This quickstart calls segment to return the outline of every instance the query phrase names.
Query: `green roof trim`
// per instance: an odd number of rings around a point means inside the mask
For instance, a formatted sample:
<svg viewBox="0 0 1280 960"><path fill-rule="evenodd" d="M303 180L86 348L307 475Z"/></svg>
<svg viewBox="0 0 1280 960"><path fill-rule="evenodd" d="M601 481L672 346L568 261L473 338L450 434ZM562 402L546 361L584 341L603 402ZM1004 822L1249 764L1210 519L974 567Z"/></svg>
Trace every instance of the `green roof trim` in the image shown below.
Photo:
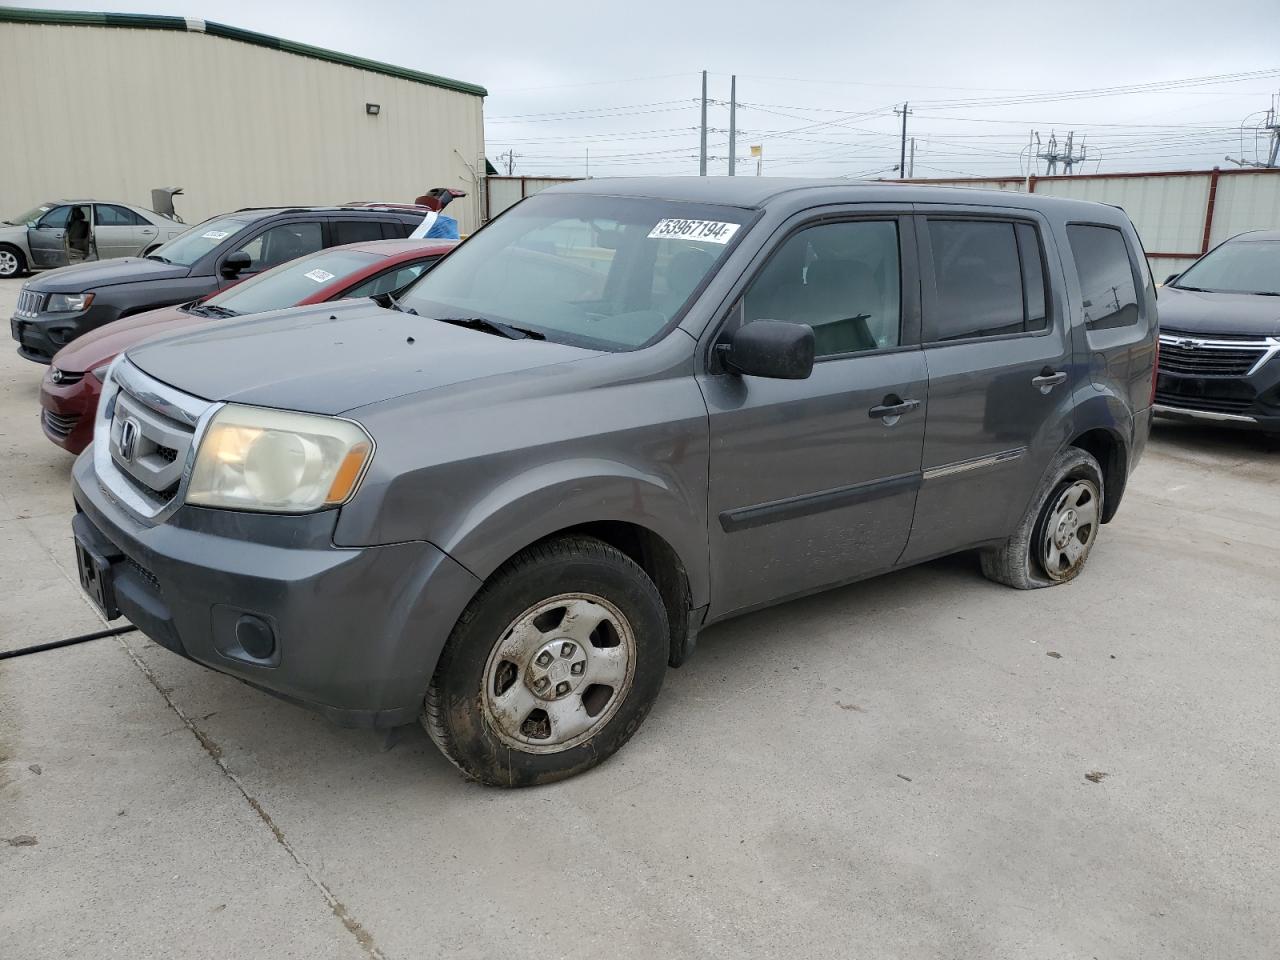
<svg viewBox="0 0 1280 960"><path fill-rule="evenodd" d="M488 96L487 90L481 86L263 34L214 22L176 16L0 7L0 22L48 25L89 26L198 32L406 80L482 97Z"/></svg>

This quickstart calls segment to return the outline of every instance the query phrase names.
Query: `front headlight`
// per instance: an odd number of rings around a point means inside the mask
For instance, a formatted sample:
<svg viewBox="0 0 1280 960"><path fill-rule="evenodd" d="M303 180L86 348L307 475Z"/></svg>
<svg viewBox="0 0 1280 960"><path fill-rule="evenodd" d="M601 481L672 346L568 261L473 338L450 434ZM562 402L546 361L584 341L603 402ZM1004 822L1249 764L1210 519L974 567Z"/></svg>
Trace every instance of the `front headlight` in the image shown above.
<svg viewBox="0 0 1280 960"><path fill-rule="evenodd" d="M244 510L283 513L305 513L345 503L354 493L373 454L373 441L364 429L352 421L323 416L228 404L217 411L201 439L185 501L190 504Z"/></svg>
<svg viewBox="0 0 1280 960"><path fill-rule="evenodd" d="M94 293L60 294L51 294L44 312L77 312L85 310L90 306L94 299Z"/></svg>

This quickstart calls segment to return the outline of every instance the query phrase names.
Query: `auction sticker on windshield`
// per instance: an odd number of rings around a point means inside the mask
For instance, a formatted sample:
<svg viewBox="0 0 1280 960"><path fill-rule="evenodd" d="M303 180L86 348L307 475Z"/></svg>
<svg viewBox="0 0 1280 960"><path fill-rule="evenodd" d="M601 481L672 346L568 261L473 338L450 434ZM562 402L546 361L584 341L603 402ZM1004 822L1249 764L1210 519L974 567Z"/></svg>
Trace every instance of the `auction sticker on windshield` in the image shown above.
<svg viewBox="0 0 1280 960"><path fill-rule="evenodd" d="M203 239L221 240L230 235L229 232L216 230L210 230L201 235Z"/></svg>
<svg viewBox="0 0 1280 960"><path fill-rule="evenodd" d="M727 244L739 228L740 224L725 222L680 219L663 219L657 223L647 237L653 239L680 239L720 244Z"/></svg>
<svg viewBox="0 0 1280 960"><path fill-rule="evenodd" d="M324 270L318 268L303 274L307 277L318 283L323 283L334 278L335 275Z"/></svg>

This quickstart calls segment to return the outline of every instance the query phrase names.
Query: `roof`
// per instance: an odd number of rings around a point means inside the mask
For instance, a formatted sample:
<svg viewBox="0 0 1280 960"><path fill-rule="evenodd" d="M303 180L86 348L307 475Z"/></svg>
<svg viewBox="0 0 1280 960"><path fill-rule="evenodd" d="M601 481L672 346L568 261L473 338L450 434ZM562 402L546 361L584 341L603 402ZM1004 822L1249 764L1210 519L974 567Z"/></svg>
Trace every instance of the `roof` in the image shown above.
<svg viewBox="0 0 1280 960"><path fill-rule="evenodd" d="M1246 232L1231 238L1231 241L1280 241L1280 230L1264 230L1266 229Z"/></svg>
<svg viewBox="0 0 1280 960"><path fill-rule="evenodd" d="M0 21L41 25L89 26L178 31L202 33L419 83L481 97L487 96L487 90L482 86L380 62L201 19L162 15L53 10L0 7Z"/></svg>
<svg viewBox="0 0 1280 960"><path fill-rule="evenodd" d="M360 241L335 247L326 248L325 250L348 249L371 254L390 259L409 258L415 255L433 256L448 253L457 245L458 241L434 239L387 239L389 240Z"/></svg>
<svg viewBox="0 0 1280 960"><path fill-rule="evenodd" d="M1042 195L944 185L932 186L892 181L799 178L676 176L672 177L598 178L558 184L537 194L593 194L724 205L751 208L761 207L784 195L810 194L816 202L901 202L994 205L1015 208L1095 209L1100 205L1094 202Z"/></svg>

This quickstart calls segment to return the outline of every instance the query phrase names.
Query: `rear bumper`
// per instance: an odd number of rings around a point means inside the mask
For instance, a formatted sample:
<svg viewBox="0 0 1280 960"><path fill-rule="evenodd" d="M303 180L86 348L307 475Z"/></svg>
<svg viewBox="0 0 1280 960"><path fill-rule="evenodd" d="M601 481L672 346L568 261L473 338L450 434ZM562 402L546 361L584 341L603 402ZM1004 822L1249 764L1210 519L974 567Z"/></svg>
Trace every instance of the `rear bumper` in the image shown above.
<svg viewBox="0 0 1280 960"><path fill-rule="evenodd" d="M283 698L317 710L339 725L384 728L414 721L446 638L481 582L442 552L424 541L351 549L332 546L335 511L294 518L182 507L164 524L148 527L136 522L111 500L97 483L91 455L79 457L73 471L73 492L78 511L73 523L76 540L105 561L115 606L149 638L173 652ZM267 655L250 655L239 626L245 617L269 626L273 644Z"/></svg>

